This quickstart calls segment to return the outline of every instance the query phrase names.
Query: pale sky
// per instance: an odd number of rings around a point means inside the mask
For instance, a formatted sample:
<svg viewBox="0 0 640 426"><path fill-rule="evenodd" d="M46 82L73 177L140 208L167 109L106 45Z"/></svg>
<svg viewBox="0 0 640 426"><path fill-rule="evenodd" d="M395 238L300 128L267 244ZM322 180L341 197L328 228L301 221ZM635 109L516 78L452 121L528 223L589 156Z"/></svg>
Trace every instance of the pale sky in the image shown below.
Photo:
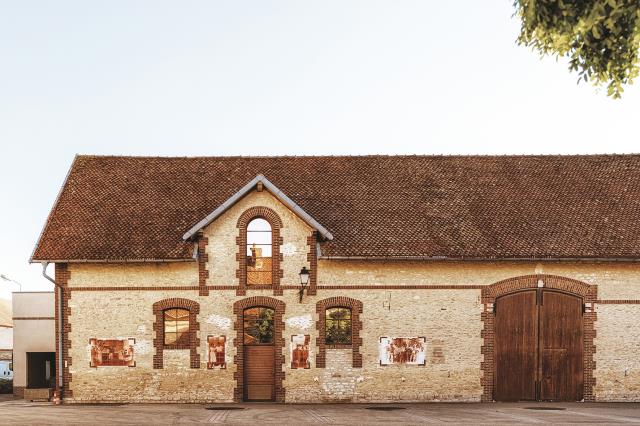
<svg viewBox="0 0 640 426"><path fill-rule="evenodd" d="M157 1L21 1L0 0L0 272L23 283L23 290L44 290L52 288L40 275L40 266L26 263L75 154L169 155L182 156L213 155L394 154L639 153L640 83L627 89L622 100L613 100L587 83L576 84L577 74L569 74L565 60L545 59L515 43L520 23L513 16L512 0L423 1ZM0 280L0 297L16 287Z"/></svg>

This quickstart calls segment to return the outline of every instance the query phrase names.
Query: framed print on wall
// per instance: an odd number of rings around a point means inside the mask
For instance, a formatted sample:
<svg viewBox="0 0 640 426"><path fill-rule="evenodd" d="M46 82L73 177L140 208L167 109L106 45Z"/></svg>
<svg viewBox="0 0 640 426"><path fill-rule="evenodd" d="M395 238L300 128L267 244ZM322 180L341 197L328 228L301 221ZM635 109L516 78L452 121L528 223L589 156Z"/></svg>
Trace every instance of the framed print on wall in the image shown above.
<svg viewBox="0 0 640 426"><path fill-rule="evenodd" d="M225 348L226 350L226 336L218 336L208 335L207 340L208 356L207 369L213 369L217 367L221 369L225 369L226 367Z"/></svg>
<svg viewBox="0 0 640 426"><path fill-rule="evenodd" d="M310 369L309 351L310 335L292 335L291 338L290 350L291 362L291 369Z"/></svg>
<svg viewBox="0 0 640 426"><path fill-rule="evenodd" d="M109 366L120 366L135 367L134 352L135 339L131 338L127 339L103 339L91 338L89 343L91 348L91 356L90 367Z"/></svg>
<svg viewBox="0 0 640 426"><path fill-rule="evenodd" d="M413 337L409 338L401 337L380 337L379 350L379 361L381 366L402 364L407 365L420 365L424 366L426 363L426 337Z"/></svg>

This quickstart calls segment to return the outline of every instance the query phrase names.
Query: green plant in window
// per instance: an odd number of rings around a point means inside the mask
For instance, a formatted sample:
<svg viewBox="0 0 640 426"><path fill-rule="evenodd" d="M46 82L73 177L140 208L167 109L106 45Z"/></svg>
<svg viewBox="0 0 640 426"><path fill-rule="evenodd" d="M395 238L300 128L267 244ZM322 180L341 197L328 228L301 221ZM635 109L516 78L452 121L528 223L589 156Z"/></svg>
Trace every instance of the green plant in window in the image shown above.
<svg viewBox="0 0 640 426"><path fill-rule="evenodd" d="M269 343L273 341L273 317L274 311L270 309L263 309L260 313L258 320L256 322L257 338L260 343Z"/></svg>
<svg viewBox="0 0 640 426"><path fill-rule="evenodd" d="M244 330L245 334L249 340L244 342L257 343L272 343L274 338L274 310L269 308L251 308L244 311Z"/></svg>
<svg viewBox="0 0 640 426"><path fill-rule="evenodd" d="M347 308L338 307L340 308L331 308L326 310L325 321L325 343L329 345L351 344L352 325L351 318L351 310Z"/></svg>

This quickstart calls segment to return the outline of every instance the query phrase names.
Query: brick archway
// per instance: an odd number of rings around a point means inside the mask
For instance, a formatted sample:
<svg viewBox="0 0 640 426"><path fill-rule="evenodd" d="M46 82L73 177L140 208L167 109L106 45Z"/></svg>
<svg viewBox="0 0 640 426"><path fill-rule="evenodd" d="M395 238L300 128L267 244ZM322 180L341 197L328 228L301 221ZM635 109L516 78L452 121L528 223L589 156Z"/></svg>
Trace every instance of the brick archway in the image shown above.
<svg viewBox="0 0 640 426"><path fill-rule="evenodd" d="M597 286L561 276L542 274L535 274L506 279L485 287L481 290L481 298L484 308L481 317L484 326L481 335L483 339L481 353L485 356L480 368L483 373L481 381L483 391L481 399L484 403L493 401L495 365L494 350L495 335L494 308L497 298L507 294L527 289L535 289L541 287L558 290L581 297L585 306L585 312L583 316L583 369L584 373L583 390L584 400L588 402L595 401L593 390L595 383L593 372L595 368L594 353L595 323L597 316L594 306L597 299Z"/></svg>
<svg viewBox="0 0 640 426"><path fill-rule="evenodd" d="M282 351L284 347L285 343L283 336L284 325L283 318L286 304L283 301L269 297L263 296L257 296L240 300L234 303L233 308L233 312L236 318L234 329L236 332L236 336L234 344L237 350L234 359L236 370L233 377L236 381L236 387L234 390L234 402L243 402L244 390L244 361L243 314L245 309L253 307L266 307L274 309L275 313L274 323L275 365L275 401L283 403L285 400L285 391L283 384L285 373L283 370L284 358Z"/></svg>

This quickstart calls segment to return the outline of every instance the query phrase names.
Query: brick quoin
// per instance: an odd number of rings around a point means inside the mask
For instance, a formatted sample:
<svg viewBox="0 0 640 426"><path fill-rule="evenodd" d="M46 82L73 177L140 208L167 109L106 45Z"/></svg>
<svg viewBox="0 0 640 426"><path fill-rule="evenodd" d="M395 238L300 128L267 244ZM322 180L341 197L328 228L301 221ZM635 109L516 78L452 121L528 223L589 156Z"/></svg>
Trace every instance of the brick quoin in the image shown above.
<svg viewBox="0 0 640 426"><path fill-rule="evenodd" d="M326 349L341 349L348 348L352 350L352 368L358 368L362 367L362 354L360 354L360 349L362 345L362 339L359 334L362 329L362 323L360 320L360 315L363 311L363 305L361 301L347 297L339 296L321 300L316 303L316 311L318 315L318 320L316 324L318 335L316 342L318 352L316 358L316 368L326 368ZM344 307L351 309L352 332L352 339L351 344L345 345L326 345L325 317L327 308Z"/></svg>
<svg viewBox="0 0 640 426"><path fill-rule="evenodd" d="M245 296L248 288L255 289L273 289L273 296L281 296L283 291L280 285L280 280L284 275L283 270L279 267L284 257L280 251L280 247L283 243L283 239L280 235L280 231L283 226L282 220L276 212L268 207L261 206L257 206L248 209L242 213L238 220L236 227L239 229L239 235L236 239L238 250L236 256L239 266L236 272L236 276L239 280L238 287L236 293L239 296ZM254 218L261 218L267 221L271 225L272 231L272 285L257 285L247 286L247 262L246 258L247 242L247 226Z"/></svg>
<svg viewBox="0 0 640 426"><path fill-rule="evenodd" d="M236 387L234 390L234 402L242 402L244 395L244 317L243 319L244 310L254 307L265 307L273 309L275 313L274 322L275 368L275 401L281 403L285 402L285 391L283 384L285 374L283 367L285 360L282 350L285 345L285 341L283 337L284 326L283 317L286 305L283 301L269 297L263 296L257 296L240 300L234 303L233 308L233 312L236 317L234 328L236 331L236 337L234 340L234 345L237 349L234 361L236 368L234 375L236 382Z"/></svg>
<svg viewBox="0 0 640 426"><path fill-rule="evenodd" d="M68 355L71 347L71 341L68 336L71 331L71 323L70 318L71 314L71 310L69 306L69 301L71 297L71 292L67 289L71 274L67 263L55 263L55 280L59 287L56 287L54 297L56 305L55 310L56 361L62 356L63 366L62 371L63 385L61 389L58 376L56 373L56 389L60 391L62 398L69 398L73 397L73 392L70 388L72 377L70 370L72 363L72 358ZM59 353L60 350L59 321L62 321L63 334L62 345L62 354ZM62 319L58 318L59 315L57 307L61 296L62 300Z"/></svg>
<svg viewBox="0 0 640 426"><path fill-rule="evenodd" d="M190 368L196 369L200 368L200 358L197 352L200 340L197 336L197 331L201 328L197 319L200 308L198 303L189 299L177 298L170 298L159 301L153 304L153 313L156 319L153 325L156 336L153 341L154 346L156 351L153 357L153 369L163 369L163 351L177 349L190 349ZM189 311L189 340L188 344L184 344L164 345L164 311L173 308L185 309Z"/></svg>
<svg viewBox="0 0 640 426"><path fill-rule="evenodd" d="M206 249L208 242L208 238L204 236L201 230L198 234L198 238L197 242L198 248L198 254L197 259L198 263L199 285L199 296L208 296L209 290L207 287L207 280L209 277L209 271L206 266L209 259Z"/></svg>
<svg viewBox="0 0 640 426"><path fill-rule="evenodd" d="M315 230L307 239L307 243L309 250L307 257L310 267L310 273L308 286L307 291L307 295L311 296L315 296L317 293L317 271L318 267L317 258L317 252L318 234Z"/></svg>
<svg viewBox="0 0 640 426"><path fill-rule="evenodd" d="M594 359L595 349L594 340L596 334L595 323L597 316L594 306L597 301L597 286L587 284L583 282L564 277L544 274L536 274L506 279L482 288L481 297L484 309L480 317L484 325L481 335L484 344L481 349L484 359L481 363L481 370L483 374L481 381L483 392L481 398L483 402L493 402L493 393L495 369L494 347L495 337L495 315L491 307L495 304L498 297L511 293L527 289L537 289L540 279L544 284L544 289L554 289L582 297L583 303L592 306L583 315L583 396L585 402L592 402L596 400L593 391L595 384L594 371L596 366Z"/></svg>

